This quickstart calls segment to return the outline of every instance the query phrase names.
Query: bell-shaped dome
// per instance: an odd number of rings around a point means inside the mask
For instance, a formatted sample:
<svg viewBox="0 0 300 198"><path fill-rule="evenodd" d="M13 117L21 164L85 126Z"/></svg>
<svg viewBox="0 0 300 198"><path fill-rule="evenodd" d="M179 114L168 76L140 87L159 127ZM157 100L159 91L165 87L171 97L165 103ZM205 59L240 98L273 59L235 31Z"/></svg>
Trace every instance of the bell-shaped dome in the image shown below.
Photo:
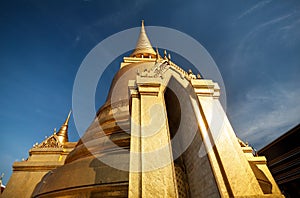
<svg viewBox="0 0 300 198"><path fill-rule="evenodd" d="M130 125L129 107L128 80L135 80L137 72L145 69L149 69L154 66L156 53L153 49L147 36L145 30L143 23L142 24L141 31L137 46L132 55L141 58L137 63L136 60L127 62L125 66L118 71L113 80L106 102L98 111L95 119L78 142L75 148L67 157L63 166L51 171L43 177L42 181L36 186L33 197L40 197L76 195L86 197L101 195L101 197L126 197L128 193L129 170ZM142 56L146 60L142 61ZM149 57L150 54L153 58Z"/></svg>

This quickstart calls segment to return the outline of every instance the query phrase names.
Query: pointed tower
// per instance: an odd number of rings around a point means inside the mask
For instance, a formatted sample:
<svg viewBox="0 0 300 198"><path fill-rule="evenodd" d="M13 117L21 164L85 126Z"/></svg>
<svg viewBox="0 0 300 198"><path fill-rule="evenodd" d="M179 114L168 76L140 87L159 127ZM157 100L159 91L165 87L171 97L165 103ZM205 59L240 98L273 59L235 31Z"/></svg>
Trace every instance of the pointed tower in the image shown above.
<svg viewBox="0 0 300 198"><path fill-rule="evenodd" d="M68 125L71 113L71 109L64 123L61 127L57 134L56 133L59 142L62 144L65 144L63 143L68 142Z"/></svg>
<svg viewBox="0 0 300 198"><path fill-rule="evenodd" d="M154 50L148 37L145 29L144 22L142 19L139 37L137 41L136 46L132 54L128 57L124 57L123 60L124 60L121 64L120 68L122 68L127 65L138 62L142 63L143 62L152 62L156 60L157 59L161 59L161 57L159 54L158 49Z"/></svg>
<svg viewBox="0 0 300 198"><path fill-rule="evenodd" d="M283 197L267 167L265 157L253 157L251 148L239 142L219 101L220 89L217 83L209 79L197 78L191 71L187 72L171 61L171 57L165 52L164 58L160 58L158 51L154 51L148 38L142 21L141 31L136 47L130 57L124 57L120 69L114 77L106 102L98 111L93 121L79 141L74 149L67 157L64 165L51 171L40 181L32 195L33 198L54 197L154 197L269 197ZM58 137L63 137L61 143L66 138L65 133L61 130Z"/></svg>
<svg viewBox="0 0 300 198"><path fill-rule="evenodd" d="M54 130L54 133L48 137L46 137L44 141L39 144L35 143L29 151L29 157L25 160L14 162L13 167L13 172L6 187L6 188L0 198L21 197L31 197L32 193L36 186L46 174L50 171L59 167L63 165L66 158L69 153L75 148L76 142L68 142L68 123L70 118L71 112L70 112L66 120L57 134Z"/></svg>
<svg viewBox="0 0 300 198"><path fill-rule="evenodd" d="M131 55L130 55L131 57L144 58L149 58L153 57L154 58L156 57L156 53L153 48L149 40L145 30L144 24L144 20L142 20L140 33L135 49Z"/></svg>

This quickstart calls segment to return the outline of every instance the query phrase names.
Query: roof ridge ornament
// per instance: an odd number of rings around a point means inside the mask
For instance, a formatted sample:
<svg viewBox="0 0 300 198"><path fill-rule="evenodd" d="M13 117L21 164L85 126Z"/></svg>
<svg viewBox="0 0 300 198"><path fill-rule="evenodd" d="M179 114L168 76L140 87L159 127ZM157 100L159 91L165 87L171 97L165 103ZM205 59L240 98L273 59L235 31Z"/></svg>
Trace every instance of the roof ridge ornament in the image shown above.
<svg viewBox="0 0 300 198"><path fill-rule="evenodd" d="M63 148L63 145L70 140L68 140L68 126L70 118L72 112L71 109L65 121L60 128L58 132L56 132L56 128L55 127L53 135L49 136L50 137L45 136L45 140L39 144L37 143L36 142L33 146L33 148Z"/></svg>
<svg viewBox="0 0 300 198"><path fill-rule="evenodd" d="M0 187L4 187L3 182L4 173L2 173L0 177Z"/></svg>
<svg viewBox="0 0 300 198"><path fill-rule="evenodd" d="M164 53L164 58L163 56L164 60L167 60L167 52L165 48Z"/></svg>

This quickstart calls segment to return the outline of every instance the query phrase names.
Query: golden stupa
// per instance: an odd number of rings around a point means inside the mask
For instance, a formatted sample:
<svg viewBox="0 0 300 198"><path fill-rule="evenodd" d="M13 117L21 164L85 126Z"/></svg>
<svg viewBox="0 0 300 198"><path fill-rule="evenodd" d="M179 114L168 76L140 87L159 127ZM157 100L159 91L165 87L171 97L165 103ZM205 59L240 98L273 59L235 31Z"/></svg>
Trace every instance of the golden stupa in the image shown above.
<svg viewBox="0 0 300 198"><path fill-rule="evenodd" d="M64 162L38 176L39 180L31 183L33 187L28 190L26 196L37 198L52 197L216 197L283 197L266 165L266 158L252 155L252 148L237 138L219 101L220 90L218 84L210 80L197 77L191 72L187 72L171 61L170 55L160 56L158 50L154 50L147 36L143 21L135 50L129 57L125 57L119 70L113 80L106 102L98 111L94 120L74 148L74 144L67 141L67 121L63 125L61 130L54 137L58 139L59 145L57 149L62 149L60 154L65 158L59 160ZM217 136L215 130L219 120L209 120L214 113L221 115L213 118L223 118L222 123ZM9 189L18 188L18 181L11 181L6 190L13 194ZM182 148L184 152L178 154L176 148ZM53 152L53 148L47 147L48 154ZM42 146L35 149L46 149ZM10 195L3 193L4 198ZM19 180L26 178L20 176ZM21 166L16 163L15 167ZM22 169L23 173L27 171Z"/></svg>

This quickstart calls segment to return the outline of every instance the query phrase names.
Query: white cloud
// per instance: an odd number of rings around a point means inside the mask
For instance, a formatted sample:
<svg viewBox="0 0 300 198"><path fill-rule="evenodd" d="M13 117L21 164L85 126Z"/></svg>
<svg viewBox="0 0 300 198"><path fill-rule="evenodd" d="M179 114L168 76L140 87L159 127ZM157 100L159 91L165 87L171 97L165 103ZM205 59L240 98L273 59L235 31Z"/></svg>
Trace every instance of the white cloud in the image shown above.
<svg viewBox="0 0 300 198"><path fill-rule="evenodd" d="M253 36L255 35L263 29L268 26L271 25L275 24L289 18L290 17L294 15L295 15L296 11L295 13L291 13L277 17L271 20L265 22L259 25L258 25L251 30L245 37L239 48L243 48L245 46L243 45L246 41L249 42L251 41Z"/></svg>
<svg viewBox="0 0 300 198"><path fill-rule="evenodd" d="M293 22L292 23L280 28L282 30L289 30L296 27L296 25L297 27L300 22L300 19L299 19L297 20L296 20Z"/></svg>
<svg viewBox="0 0 300 198"><path fill-rule="evenodd" d="M300 89L294 84L284 83L282 84L278 82L269 87L258 87L247 92L245 99L241 100L237 105L238 107L235 112L231 115L233 125L236 130L237 135L242 139L259 148L269 143L284 133L289 129L299 123L300 123L300 107L299 103L300 93Z"/></svg>
<svg viewBox="0 0 300 198"><path fill-rule="evenodd" d="M235 49L235 53L233 55L232 62L230 66L233 71L236 67L246 66L245 58L248 57L251 59L253 59L249 53L249 51L255 51L260 50L260 43L254 42L259 38L265 38L265 44L269 38L269 42L280 42L286 45L292 44L296 44L295 40L299 40L298 32L300 31L299 26L299 11L296 11L279 16L267 21L265 21L255 26L251 29L249 29L248 33L241 39ZM271 29L273 31L267 31Z"/></svg>
<svg viewBox="0 0 300 198"><path fill-rule="evenodd" d="M240 19L252 13L257 10L262 8L263 7L267 4L268 4L273 0L264 0L266 1L262 1L256 4L245 11L237 18Z"/></svg>

